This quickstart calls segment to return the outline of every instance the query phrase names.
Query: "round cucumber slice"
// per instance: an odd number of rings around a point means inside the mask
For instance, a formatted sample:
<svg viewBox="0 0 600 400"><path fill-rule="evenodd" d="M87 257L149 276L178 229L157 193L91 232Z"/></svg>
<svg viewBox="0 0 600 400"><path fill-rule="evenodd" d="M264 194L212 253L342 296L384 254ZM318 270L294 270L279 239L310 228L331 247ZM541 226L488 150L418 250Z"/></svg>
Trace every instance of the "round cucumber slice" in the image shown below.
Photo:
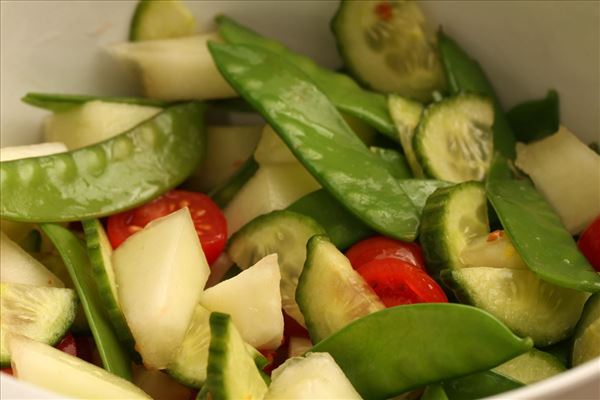
<svg viewBox="0 0 600 400"><path fill-rule="evenodd" d="M472 180L481 181L485 178L493 157L493 142L492 125L494 121L494 111L492 103L489 99L473 94L459 94L431 105L426 109L413 139L414 149L418 160L426 175L433 178L454 182L460 182Z"/></svg>
<svg viewBox="0 0 600 400"><path fill-rule="evenodd" d="M425 18L415 1L343 1L331 24L341 54L346 64L355 77L376 91L393 92L423 101L431 100L432 92L438 90L442 92L445 88L445 79L442 67L438 57L436 47L427 30Z"/></svg>
<svg viewBox="0 0 600 400"><path fill-rule="evenodd" d="M196 27L196 21L193 15L180 0L164 0L160 1L148 0L140 0L136 8L131 22L129 36L129 41L138 41L164 39L187 36L194 34Z"/></svg>
<svg viewBox="0 0 600 400"><path fill-rule="evenodd" d="M566 368L558 358L548 353L535 349L531 349L530 351L519 356L493 369L493 371L509 377L525 384L531 384L551 377L566 370Z"/></svg>
<svg viewBox="0 0 600 400"><path fill-rule="evenodd" d="M572 365L576 366L594 358L600 356L600 292L589 298L584 308L580 322L578 324L574 337L572 357Z"/></svg>
<svg viewBox="0 0 600 400"><path fill-rule="evenodd" d="M7 366L10 361L10 354L7 341L10 334L22 335L37 341L52 345L56 344L65 334L71 325L75 317L77 298L74 290L66 288L42 287L2 282L0 286L0 366Z"/></svg>

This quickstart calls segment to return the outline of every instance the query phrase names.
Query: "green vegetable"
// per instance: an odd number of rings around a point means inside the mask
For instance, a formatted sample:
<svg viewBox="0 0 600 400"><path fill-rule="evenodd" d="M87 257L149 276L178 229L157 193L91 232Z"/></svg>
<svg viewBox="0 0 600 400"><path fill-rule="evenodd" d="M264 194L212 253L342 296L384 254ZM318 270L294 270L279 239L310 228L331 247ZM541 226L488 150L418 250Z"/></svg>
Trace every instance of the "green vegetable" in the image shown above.
<svg viewBox="0 0 600 400"><path fill-rule="evenodd" d="M137 5L130 25L129 36L129 41L137 41L152 40L172 38L192 35L195 31L196 27L196 21L193 15L180 0L163 0L159 1L151 0L140 0Z"/></svg>
<svg viewBox="0 0 600 400"><path fill-rule="evenodd" d="M554 90L550 90L547 94L545 98L522 103L515 106L507 112L506 116L517 140L521 142L529 142L541 139L558 131L560 122L560 109L558 93Z"/></svg>
<svg viewBox="0 0 600 400"><path fill-rule="evenodd" d="M489 314L473 307L455 304L417 304L399 306L386 309L357 320L338 332L314 346L311 351L329 352L361 395L368 399L386 399L411 389L488 369L517 356L531 348L533 341L515 336L509 329Z"/></svg>
<svg viewBox="0 0 600 400"><path fill-rule="evenodd" d="M251 156L225 183L209 192L209 195L220 208L226 207L239 191L257 171L259 167L258 163Z"/></svg>
<svg viewBox="0 0 600 400"><path fill-rule="evenodd" d="M313 176L352 212L377 231L398 239L410 241L415 240L418 224L417 210L406 194L387 170L385 163L370 152L351 130L326 96L307 80L302 72L275 54L261 48L242 45L228 45L209 43L209 48L218 67L229 82L244 98L259 110Z"/></svg>
<svg viewBox="0 0 600 400"><path fill-rule="evenodd" d="M494 136L494 149L498 151L507 158L514 159L515 155L515 136L502 109L499 101L492 86L478 62L473 59L451 38L443 32L441 30L438 35L438 44L445 70L446 76L450 91L455 94L462 92L472 92L481 94L491 98L494 105L494 123L493 128Z"/></svg>
<svg viewBox="0 0 600 400"><path fill-rule="evenodd" d="M402 154L395 150L391 149L372 146L369 150L382 159L386 164L389 171L395 179L407 179L412 178L412 174L410 169L405 158Z"/></svg>
<svg viewBox="0 0 600 400"><path fill-rule="evenodd" d="M418 178L424 177L424 174L415 154L413 146L413 138L417 127L421 119L424 108L422 104L397 95L392 94L388 96L388 106L390 114L394 122L404 154L414 176Z"/></svg>
<svg viewBox="0 0 600 400"><path fill-rule="evenodd" d="M99 100L105 102L131 104L158 107L162 108L166 107L170 104L164 101L139 97L123 97L103 96L83 95L61 94L43 93L29 92L20 100L25 103L43 109L54 112L61 112L70 110L87 102Z"/></svg>
<svg viewBox="0 0 600 400"><path fill-rule="evenodd" d="M573 342L573 348L571 358L571 362L573 366L579 365L596 357L600 356L600 294L596 293L588 299L582 313L582 316L577 326Z"/></svg>
<svg viewBox="0 0 600 400"><path fill-rule="evenodd" d="M529 181L503 180L496 180L487 182L487 196L499 217L506 232L527 266L541 278L556 285L581 291L594 292L600 291L600 275L594 270L585 257L578 249L575 242L556 213L541 195L537 192Z"/></svg>
<svg viewBox="0 0 600 400"><path fill-rule="evenodd" d="M100 143L66 153L0 163L0 214L2 218L24 221L46 222L71 221L110 215L146 202L182 182L194 169L203 156L204 143L203 116L204 105L198 103L186 103L168 108L153 118L126 132Z"/></svg>
<svg viewBox="0 0 600 400"><path fill-rule="evenodd" d="M511 360L496 367L493 371L525 384L531 384L549 378L566 370L565 365L556 357L548 353L533 348L529 352L522 354Z"/></svg>
<svg viewBox="0 0 600 400"><path fill-rule="evenodd" d="M51 240L63 258L77 292L105 369L110 372L125 379L131 380L131 361L115 333L102 305L94 279L85 246L74 234L67 229L55 224L41 224L42 230Z"/></svg>
<svg viewBox="0 0 600 400"><path fill-rule="evenodd" d="M490 371L484 371L443 382L442 386L449 400L475 400L484 398L522 387L524 384L501 374Z"/></svg>
<svg viewBox="0 0 600 400"><path fill-rule="evenodd" d="M420 400L448 400L448 397L442 385L440 384L435 384L431 385L428 385L423 392L422 396L421 396Z"/></svg>
<svg viewBox="0 0 600 400"><path fill-rule="evenodd" d="M307 57L290 51L277 41L263 37L251 30L239 24L226 16L219 16L217 19L219 35L229 44L244 44L258 46L272 51L304 72L308 77L321 91L327 95L339 110L355 117L372 126L382 133L397 141L398 139L394 125L387 108L387 98L382 94L362 89L359 85L348 76L322 68Z"/></svg>

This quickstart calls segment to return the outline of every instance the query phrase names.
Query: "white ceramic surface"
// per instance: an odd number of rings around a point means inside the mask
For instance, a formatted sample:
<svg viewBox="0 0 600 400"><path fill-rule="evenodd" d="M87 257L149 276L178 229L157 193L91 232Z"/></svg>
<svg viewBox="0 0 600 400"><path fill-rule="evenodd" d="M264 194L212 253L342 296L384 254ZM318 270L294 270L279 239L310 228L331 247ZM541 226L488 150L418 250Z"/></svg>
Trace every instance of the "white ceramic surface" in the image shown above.
<svg viewBox="0 0 600 400"><path fill-rule="evenodd" d="M560 92L562 121L587 142L600 139L600 3L596 1L425 1L423 6L427 14L457 40L482 63L506 107L526 99L542 97L548 89L555 88ZM19 99L28 91L126 95L136 93L137 87L132 76L121 66L102 52L102 45L125 40L135 1L66 1L0 0L0 145L5 146L35 142L40 139L39 128L44 112L20 103ZM279 38L293 49L302 51L328 66L335 67L341 64L327 25L337 6L337 1L222 1L188 1L204 30L215 28L211 17L221 11L252 27L261 33ZM505 399L600 399L600 358L546 381L498 397ZM0 385L2 399L22 399L55 398L2 374Z"/></svg>

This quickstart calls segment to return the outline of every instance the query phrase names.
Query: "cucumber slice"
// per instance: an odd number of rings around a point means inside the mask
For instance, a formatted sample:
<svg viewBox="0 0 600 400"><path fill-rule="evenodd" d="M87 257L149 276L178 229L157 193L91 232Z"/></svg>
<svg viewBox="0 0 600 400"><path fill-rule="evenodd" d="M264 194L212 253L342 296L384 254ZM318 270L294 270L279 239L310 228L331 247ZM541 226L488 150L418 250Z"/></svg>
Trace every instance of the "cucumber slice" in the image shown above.
<svg viewBox="0 0 600 400"><path fill-rule="evenodd" d="M231 237L227 251L233 262L241 268L246 269L267 255L277 253L281 276L280 290L283 310L304 327L304 318L295 300L295 295L299 277L302 271L306 257L306 244L312 236L325 233L323 228L311 218L291 211L274 211L268 214L260 216L253 220Z"/></svg>
<svg viewBox="0 0 600 400"><path fill-rule="evenodd" d="M548 353L535 349L531 349L530 351L496 367L491 371L496 372L525 384L531 384L549 378L566 370L566 368L559 359Z"/></svg>
<svg viewBox="0 0 600 400"><path fill-rule="evenodd" d="M560 287L539 279L535 274L527 269L515 269L480 267L472 267L443 271L441 275L443 282L453 289L459 299L491 313L504 323L517 335L531 337L536 345L540 347L550 345L570 336L578 321L588 294L570 289Z"/></svg>
<svg viewBox="0 0 600 400"><path fill-rule="evenodd" d="M251 346L262 349L275 349L280 346L283 336L283 320L280 290L280 284L281 276L276 253L265 257L251 267L236 276L205 290L202 294L199 301L201 305L210 310L229 314L243 338Z"/></svg>
<svg viewBox="0 0 600 400"><path fill-rule="evenodd" d="M136 347L146 366L159 369L165 368L173 357L184 336L209 274L209 268L204 257L192 219L188 209L184 208L166 216L155 220L129 238L114 251L112 259L114 267L119 299L127 322L136 342Z"/></svg>
<svg viewBox="0 0 600 400"><path fill-rule="evenodd" d="M272 381L264 400L271 399L362 399L331 355L327 353L310 353L305 357L296 357L290 358L272 372Z"/></svg>
<svg viewBox="0 0 600 400"><path fill-rule="evenodd" d="M180 0L164 0L160 1L148 0L140 0L136 8L130 25L129 38L130 41L138 41L173 38L192 35L196 29L196 21L193 15Z"/></svg>
<svg viewBox="0 0 600 400"><path fill-rule="evenodd" d="M226 400L249 399L263 399L268 389L253 359L232 320L228 315L220 313L212 313L210 317L210 324L211 334L208 361L206 387L212 399Z"/></svg>
<svg viewBox="0 0 600 400"><path fill-rule="evenodd" d="M338 47L346 65L357 79L375 90L383 92L394 92L423 101L431 100L432 92L438 90L442 92L445 88L445 77L434 44L427 31L425 18L415 1L388 1L379 3L355 1L343 1L332 22L332 29L337 41Z"/></svg>
<svg viewBox="0 0 600 400"><path fill-rule="evenodd" d="M578 324L574 337L571 361L572 365L576 366L594 358L600 356L600 293L596 293L588 299L584 308L581 319Z"/></svg>
<svg viewBox="0 0 600 400"><path fill-rule="evenodd" d="M0 162L10 161L19 159L37 157L66 152L68 151L67 147L64 143L58 142L52 142L48 143L42 143L22 146L4 147L0 148Z"/></svg>
<svg viewBox="0 0 600 400"><path fill-rule="evenodd" d="M521 269L527 269L527 267L514 247L508 236L502 231L496 231L491 234L477 237L469 241L469 242L459 254L459 261L465 266L506 268Z"/></svg>
<svg viewBox="0 0 600 400"><path fill-rule="evenodd" d="M487 235L488 231L487 201L483 184L476 182L466 182L450 187L437 189L427 200L422 215L420 231L420 241L428 268L436 273L443 269L451 269L460 268L464 266L460 258L461 254L471 240L480 236Z"/></svg>
<svg viewBox="0 0 600 400"><path fill-rule="evenodd" d="M122 43L108 47L110 54L116 57L137 66L144 91L147 97L168 101L175 101L195 99L201 100L237 97L237 94L225 80L217 69L207 48L207 42L212 41L220 41L219 36L212 33L181 38Z"/></svg>
<svg viewBox="0 0 600 400"><path fill-rule="evenodd" d="M59 278L33 257L25 251L9 238L4 232L0 232L0 282L15 283L36 286L65 287L63 283Z"/></svg>
<svg viewBox="0 0 600 400"><path fill-rule="evenodd" d="M134 340L121 309L118 296L117 285L115 279L115 274L111 257L114 252L102 225L99 220L93 220L85 220L82 222L85 234L87 248L93 273L98 291L99 297L112 324L117 337L123 342L133 347Z"/></svg>
<svg viewBox="0 0 600 400"><path fill-rule="evenodd" d="M144 121L151 118L160 112L162 108L132 104L107 102L99 100L94 100L82 104L69 110L53 114L47 117L44 122L44 139L49 142L63 142L70 151L97 143L129 130Z"/></svg>
<svg viewBox="0 0 600 400"><path fill-rule="evenodd" d="M0 365L5 366L10 362L11 358L7 344L7 337L12 333L26 336L34 340L52 345L56 344L65 334L74 320L77 302L77 297L73 289L48 287L39 287L14 283L3 283L0 286Z"/></svg>
<svg viewBox="0 0 600 400"><path fill-rule="evenodd" d="M414 151L413 144L413 138L417 127L421 118L424 109L423 105L419 103L394 94L391 94L388 98L388 108L397 130L400 142L408 163L414 176L421 179L425 176Z"/></svg>
<svg viewBox="0 0 600 400"><path fill-rule="evenodd" d="M296 300L304 317L312 342L317 343L336 332L356 319L385 308L377 296L362 278L352 267L347 258L328 240L326 236L318 235L311 238L307 245L307 255L305 264L299 279L296 295Z"/></svg>
<svg viewBox="0 0 600 400"><path fill-rule="evenodd" d="M529 175L538 191L544 196L560 217L562 221L571 234L577 234L591 224L600 213L600 156L582 142L572 133L562 126L557 133L544 139L527 145L523 144L517 144L517 156L515 165Z"/></svg>
<svg viewBox="0 0 600 400"><path fill-rule="evenodd" d="M128 381L110 373L101 368L47 345L33 341L23 336L11 335L9 339L9 344L12 357L12 365L13 371L18 379L44 388L70 398L93 399L101 398L122 399L151 399L143 391Z"/></svg>
<svg viewBox="0 0 600 400"><path fill-rule="evenodd" d="M413 139L413 145L418 160L426 175L438 179L453 182L461 182L471 180L481 181L485 178L493 157L493 143L492 126L494 119L494 111L492 103L486 98L472 94L459 94L431 105L426 109Z"/></svg>

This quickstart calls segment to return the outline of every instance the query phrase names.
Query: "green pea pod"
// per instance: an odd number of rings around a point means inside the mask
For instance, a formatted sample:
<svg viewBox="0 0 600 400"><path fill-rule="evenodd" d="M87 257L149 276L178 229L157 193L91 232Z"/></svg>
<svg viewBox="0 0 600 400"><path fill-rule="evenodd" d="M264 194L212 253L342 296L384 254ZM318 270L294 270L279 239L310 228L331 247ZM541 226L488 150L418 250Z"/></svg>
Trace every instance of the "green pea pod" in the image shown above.
<svg viewBox="0 0 600 400"><path fill-rule="evenodd" d="M489 169L486 177L486 181L500 180L507 179L513 179L513 173L508 163L508 160L500 153L496 152L493 158Z"/></svg>
<svg viewBox="0 0 600 400"><path fill-rule="evenodd" d="M224 184L212 190L209 194L210 196L221 209L225 208L237 193L251 177L255 174L259 167L259 165L252 156L250 157Z"/></svg>
<svg viewBox="0 0 600 400"><path fill-rule="evenodd" d="M444 390L443 386L440 384L434 384L432 385L428 385L423 392L422 396L421 396L420 400L449 400L447 395Z"/></svg>
<svg viewBox="0 0 600 400"><path fill-rule="evenodd" d="M365 223L379 232L398 239L409 241L415 240L419 221L416 208L404 191L389 172L384 162L372 153L354 133L326 96L298 69L281 57L261 47L209 43L209 49L219 70L236 91L260 112L311 174L342 204Z"/></svg>
<svg viewBox="0 0 600 400"><path fill-rule="evenodd" d="M69 110L90 101L98 100L107 102L133 104L138 105L160 107L167 107L169 103L158 100L145 98L127 97L98 96L86 95L56 94L46 93L28 93L20 100L27 104L54 112L60 112Z"/></svg>
<svg viewBox="0 0 600 400"><path fill-rule="evenodd" d="M600 274L597 273L578 249L576 244L569 232L565 228L558 215L528 180L503 180L488 181L486 188L488 197L512 243L527 266L542 279L559 286L587 292L600 292Z"/></svg>
<svg viewBox="0 0 600 400"><path fill-rule="evenodd" d="M484 371L444 382L442 386L449 400L475 400L491 396L522 387L525 384L491 371Z"/></svg>
<svg viewBox="0 0 600 400"><path fill-rule="evenodd" d="M119 341L103 308L92 273L91 267L85 244L67 229L55 224L42 224L41 228L54 244L64 261L78 295L105 369L110 372L125 379L132 380L131 369L131 360Z"/></svg>
<svg viewBox="0 0 600 400"><path fill-rule="evenodd" d="M412 178L412 174L405 157L397 151L389 148L385 148L373 146L369 147L372 152L386 162L388 169L394 178L399 179L407 179Z"/></svg>
<svg viewBox="0 0 600 400"><path fill-rule="evenodd" d="M34 158L22 159L0 163L0 218L22 221L47 222L72 221L106 216L144 203L182 182L196 167L204 155L205 143L203 120L204 106L200 103L188 103L173 106L126 132L99 143L69 152Z"/></svg>
<svg viewBox="0 0 600 400"><path fill-rule="evenodd" d="M485 311L473 307L447 303L424 303L393 307L369 315L351 323L336 333L315 345L310 351L330 353L364 399L386 399L415 388L490 369L532 348L532 339L522 339L516 336L504 325Z"/></svg>
<svg viewBox="0 0 600 400"><path fill-rule="evenodd" d="M317 65L314 61L307 57L289 50L279 42L261 36L252 30L241 25L226 16L219 16L217 19L219 35L229 44L245 44L257 46L267 49L279 55L303 71L322 92L326 94L338 109L361 120L397 142L399 138L388 110L386 96L381 94L363 89L349 76L326 69Z"/></svg>
<svg viewBox="0 0 600 400"><path fill-rule="evenodd" d="M478 62L473 59L452 39L441 31L438 33L438 45L444 67L449 88L452 93L469 92L479 93L491 98L494 104L494 123L492 128L494 135L494 149L498 151L506 157L511 159L515 159L515 136L502 109L501 105L492 86Z"/></svg>
<svg viewBox="0 0 600 400"><path fill-rule="evenodd" d="M560 123L560 116L559 98L558 93L554 90L550 90L547 94L545 98L526 102L517 105L508 111L506 115L509 123L518 141L527 143L544 138L558 131Z"/></svg>

